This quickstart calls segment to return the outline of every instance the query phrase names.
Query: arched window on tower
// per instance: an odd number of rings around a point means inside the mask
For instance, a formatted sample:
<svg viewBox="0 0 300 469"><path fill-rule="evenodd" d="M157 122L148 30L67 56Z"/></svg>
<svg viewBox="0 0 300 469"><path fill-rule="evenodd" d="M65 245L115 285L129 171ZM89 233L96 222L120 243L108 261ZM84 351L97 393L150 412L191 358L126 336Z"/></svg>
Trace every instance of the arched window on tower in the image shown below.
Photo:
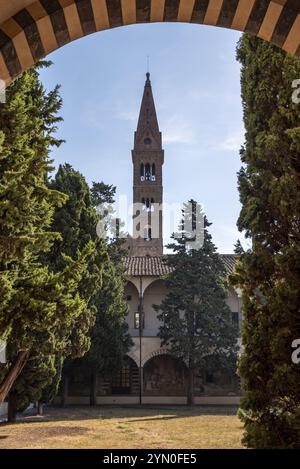
<svg viewBox="0 0 300 469"><path fill-rule="evenodd" d="M149 163L148 162L145 166L145 180L147 181L151 181L151 168Z"/></svg>
<svg viewBox="0 0 300 469"><path fill-rule="evenodd" d="M144 196L141 200L142 205L142 209L143 211L147 210L148 212L150 211L154 211L154 199L152 198L144 198Z"/></svg>
<svg viewBox="0 0 300 469"><path fill-rule="evenodd" d="M144 232L144 240L147 241L151 241L152 239L152 232L151 228L147 227L145 227Z"/></svg>
<svg viewBox="0 0 300 469"><path fill-rule="evenodd" d="M150 208L151 212L154 212L154 198L151 198Z"/></svg>
<svg viewBox="0 0 300 469"><path fill-rule="evenodd" d="M155 181L156 179L156 170L154 162L152 165L152 181Z"/></svg>
<svg viewBox="0 0 300 469"><path fill-rule="evenodd" d="M140 170L140 177L141 181L144 181L145 179L145 167L143 163L141 163Z"/></svg>

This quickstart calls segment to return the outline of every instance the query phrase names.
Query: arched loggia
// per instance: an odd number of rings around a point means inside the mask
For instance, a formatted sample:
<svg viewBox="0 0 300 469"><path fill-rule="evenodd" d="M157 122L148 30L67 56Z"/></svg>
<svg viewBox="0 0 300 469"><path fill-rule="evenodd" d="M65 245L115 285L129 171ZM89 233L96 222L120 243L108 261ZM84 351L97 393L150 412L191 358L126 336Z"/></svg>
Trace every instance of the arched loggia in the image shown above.
<svg viewBox="0 0 300 469"><path fill-rule="evenodd" d="M157 22L182 22L212 25L251 33L273 43L288 52L300 56L300 2L287 0L159 0L14 0L0 2L0 77L7 85L22 72L53 51L75 40L98 31L130 24Z"/></svg>

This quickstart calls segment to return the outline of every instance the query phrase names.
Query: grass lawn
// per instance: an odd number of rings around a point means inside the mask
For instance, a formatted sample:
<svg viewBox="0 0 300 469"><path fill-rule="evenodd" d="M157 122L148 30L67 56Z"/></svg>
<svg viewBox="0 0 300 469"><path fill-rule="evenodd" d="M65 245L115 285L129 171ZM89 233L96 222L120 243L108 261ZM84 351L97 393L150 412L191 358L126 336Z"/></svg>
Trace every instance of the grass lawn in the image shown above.
<svg viewBox="0 0 300 469"><path fill-rule="evenodd" d="M55 408L45 408L44 416L25 416L15 424L0 424L0 448L66 448L70 449L81 448L111 448L115 449L142 448L241 448L242 425L236 414L236 408L230 407L212 407L208 406L189 408L177 406L167 407L77 407Z"/></svg>

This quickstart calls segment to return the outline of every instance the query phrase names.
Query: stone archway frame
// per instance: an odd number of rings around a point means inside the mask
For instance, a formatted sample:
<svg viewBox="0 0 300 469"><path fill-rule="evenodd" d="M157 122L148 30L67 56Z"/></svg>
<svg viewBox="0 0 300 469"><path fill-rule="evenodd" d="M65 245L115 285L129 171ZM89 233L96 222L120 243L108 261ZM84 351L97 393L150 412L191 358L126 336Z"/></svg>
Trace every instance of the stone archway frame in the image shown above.
<svg viewBox="0 0 300 469"><path fill-rule="evenodd" d="M0 78L8 85L25 70L55 50L75 40L95 32L116 27L139 23L166 22L182 22L215 26L241 31L246 31L273 43L290 53L300 56L300 2L292 0L105 0L9 0L0 2Z"/></svg>

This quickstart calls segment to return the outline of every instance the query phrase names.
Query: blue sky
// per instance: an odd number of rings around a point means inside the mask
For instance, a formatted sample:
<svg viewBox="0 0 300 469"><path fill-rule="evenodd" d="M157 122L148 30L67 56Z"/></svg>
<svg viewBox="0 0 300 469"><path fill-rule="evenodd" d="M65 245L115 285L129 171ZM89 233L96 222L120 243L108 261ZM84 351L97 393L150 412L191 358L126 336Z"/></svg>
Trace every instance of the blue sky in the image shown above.
<svg viewBox="0 0 300 469"><path fill-rule="evenodd" d="M61 148L52 152L56 166L67 161L85 176L88 182L101 180L117 186L119 194L127 194L131 202L132 192L132 170L131 153L145 78L148 54L150 58L151 79L165 152L164 179L164 201L168 203L184 202L192 197L202 203L209 220L213 223L210 230L221 253L230 253L237 238L242 236L237 232L236 223L240 208L236 174L240 167L239 149L244 137L240 91L239 65L235 59L235 48L240 34L234 31L189 24L149 24L129 26L101 32L74 42L48 56L55 64L41 73L47 89L60 82L64 105L62 113L64 120L60 127L59 135L67 141Z"/></svg>

